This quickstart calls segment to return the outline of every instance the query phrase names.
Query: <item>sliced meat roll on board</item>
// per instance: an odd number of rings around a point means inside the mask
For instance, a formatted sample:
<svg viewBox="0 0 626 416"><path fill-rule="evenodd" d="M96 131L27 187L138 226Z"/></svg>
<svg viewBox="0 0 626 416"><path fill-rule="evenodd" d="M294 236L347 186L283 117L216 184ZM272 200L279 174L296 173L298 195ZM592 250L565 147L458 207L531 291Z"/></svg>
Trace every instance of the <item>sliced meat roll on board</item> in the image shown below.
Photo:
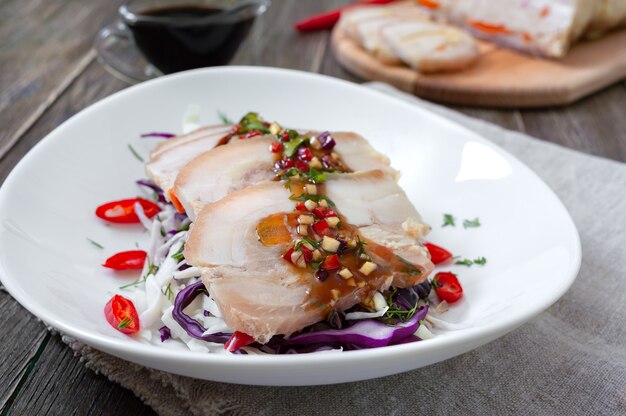
<svg viewBox="0 0 626 416"><path fill-rule="evenodd" d="M469 30L476 36L505 46L548 57L563 57L574 42L588 33L602 33L624 23L626 16L626 0L500 0L496 2L492 0L418 0L418 4L438 17Z"/></svg>
<svg viewBox="0 0 626 416"><path fill-rule="evenodd" d="M417 242L428 228L395 180L394 174L383 171L364 172L335 175L320 190L335 203L341 217L346 241L354 241L355 235L366 243L367 253L379 267L367 275L358 268L363 254L344 252L341 257L344 266L350 268L355 279L346 280L337 274L320 281L310 269L297 267L282 258L297 236L293 228L295 202L289 198L294 189L286 189L283 183L267 182L235 192L217 202L204 207L192 225L184 252L187 263L203 268L203 279L212 297L218 304L226 322L231 328L248 334L264 344L275 334L290 334L325 318L331 309L345 310L366 299L376 290L385 290L392 284L396 287L409 287L423 281L434 268L426 250ZM271 241L262 237L272 235Z"/></svg>
<svg viewBox="0 0 626 416"><path fill-rule="evenodd" d="M420 21L404 21L390 24L380 29L383 41L393 53L408 65L420 72L428 73L436 72L459 71L471 65L479 56L477 44L471 36L459 29L430 22Z"/></svg>
<svg viewBox="0 0 626 416"><path fill-rule="evenodd" d="M201 128L187 134L178 136L159 143L151 153L149 162L146 165L146 174L150 178L165 191L166 198L169 198L169 190L173 187L176 176L181 168L188 162L203 152L216 146L220 141L223 138L231 132L232 125L215 125Z"/></svg>
<svg viewBox="0 0 626 416"><path fill-rule="evenodd" d="M382 39L380 35L380 30L385 26L403 21L412 20L429 21L430 17L416 7L408 6L389 6L385 7L375 7L355 8L344 13L339 24L347 34L367 51L381 61L388 64L400 64L402 61L393 52Z"/></svg>
<svg viewBox="0 0 626 416"><path fill-rule="evenodd" d="M178 174L173 188L176 196L192 220L203 205L214 202L237 190L265 181L271 180L276 176L273 170L276 154L269 151L270 145L276 139L269 135L245 140L234 140L230 144L217 147L204 153L187 163ZM390 169L388 158L375 150L362 136L347 132L331 133L336 143L334 150L340 157L343 163L352 171L359 171L375 169Z"/></svg>

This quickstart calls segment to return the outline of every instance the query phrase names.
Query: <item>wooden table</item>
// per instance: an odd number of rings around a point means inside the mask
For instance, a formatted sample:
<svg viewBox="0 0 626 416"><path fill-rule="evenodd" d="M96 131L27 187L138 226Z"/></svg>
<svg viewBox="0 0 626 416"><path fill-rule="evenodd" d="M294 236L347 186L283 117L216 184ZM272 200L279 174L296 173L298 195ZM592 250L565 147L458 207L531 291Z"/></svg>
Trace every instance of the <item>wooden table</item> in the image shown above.
<svg viewBox="0 0 626 416"><path fill-rule="evenodd" d="M107 73L98 62L92 48L94 36L100 27L114 20L120 0L95 1L65 0L0 0L0 162L0 179L4 178L33 145L69 117L93 103L128 86ZM125 414L142 415L155 413L130 392L85 368L56 334L49 333L44 326L5 292L0 290L0 378L0 414L81 414ZM501 111L470 108L456 108L467 114L556 143L588 153L626 162L626 83L622 82L568 107L521 111L511 110ZM273 6L257 24L234 60L234 64L276 66L326 74L353 81L359 81L339 67L328 48L328 32L300 35L291 30L292 21L347 2L344 0L275 0Z"/></svg>

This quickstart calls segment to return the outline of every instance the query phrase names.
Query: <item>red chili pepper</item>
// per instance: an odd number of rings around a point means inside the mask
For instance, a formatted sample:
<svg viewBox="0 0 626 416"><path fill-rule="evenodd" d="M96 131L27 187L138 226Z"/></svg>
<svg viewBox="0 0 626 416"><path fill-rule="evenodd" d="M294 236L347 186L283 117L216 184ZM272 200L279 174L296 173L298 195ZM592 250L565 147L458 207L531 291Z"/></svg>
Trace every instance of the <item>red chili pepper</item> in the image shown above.
<svg viewBox="0 0 626 416"><path fill-rule="evenodd" d="M287 157L284 157L280 162L282 166L283 169L288 169L294 166L294 161L291 159Z"/></svg>
<svg viewBox="0 0 626 416"><path fill-rule="evenodd" d="M439 298L448 302L449 303L453 303L459 300L463 294L463 290L455 274L448 272L441 272L436 274L435 278L433 280L434 287Z"/></svg>
<svg viewBox="0 0 626 416"><path fill-rule="evenodd" d="M296 210L300 211L301 212L305 212L308 210L303 202L300 203L296 205Z"/></svg>
<svg viewBox="0 0 626 416"><path fill-rule="evenodd" d="M336 212L329 208L321 207L318 206L312 210L313 213L317 218L322 219L332 217L336 217L338 216Z"/></svg>
<svg viewBox="0 0 626 416"><path fill-rule="evenodd" d="M281 136L281 138L283 142L286 142L290 140L290 136L288 132L286 131L284 131Z"/></svg>
<svg viewBox="0 0 626 416"><path fill-rule="evenodd" d="M309 170L309 164L301 160L297 160L295 163L295 167L302 172L308 172Z"/></svg>
<svg viewBox="0 0 626 416"><path fill-rule="evenodd" d="M339 258L337 254L333 254L325 258L323 263L322 268L326 270L335 270L340 268L341 267L341 263L339 262Z"/></svg>
<svg viewBox="0 0 626 416"><path fill-rule="evenodd" d="M295 28L299 31L304 32L332 29L339 19L342 11L355 6L368 5L377 5L390 3L395 0L367 0L359 2L320 14L316 15L300 21L295 24Z"/></svg>
<svg viewBox="0 0 626 416"><path fill-rule="evenodd" d="M251 336L239 331L235 331L232 335L224 345L224 349L230 352L234 352L243 347L252 343L256 340Z"/></svg>
<svg viewBox="0 0 626 416"><path fill-rule="evenodd" d="M300 147L297 152L299 160L308 161L312 160L313 156L313 155L310 149L306 147Z"/></svg>
<svg viewBox="0 0 626 416"><path fill-rule="evenodd" d="M121 332L127 334L137 333L140 329L140 324L138 314L134 305L131 301L119 295L114 295L104 307L105 318L111 326Z"/></svg>
<svg viewBox="0 0 626 416"><path fill-rule="evenodd" d="M239 139L247 139L262 135L261 134L261 132L257 130L255 130L250 132L249 132L239 136Z"/></svg>
<svg viewBox="0 0 626 416"><path fill-rule="evenodd" d="M270 146L270 151L273 153L277 153L282 152L283 148L283 147L282 143L278 142L273 142Z"/></svg>
<svg viewBox="0 0 626 416"><path fill-rule="evenodd" d="M324 219L313 224L312 227L316 233L320 236L323 236L328 235L329 225Z"/></svg>
<svg viewBox="0 0 626 416"><path fill-rule="evenodd" d="M452 253L445 249L431 243L426 242L424 245L429 252L431 257L431 261L436 265L441 263L453 257Z"/></svg>
<svg viewBox="0 0 626 416"><path fill-rule="evenodd" d="M284 259L289 262L292 263L291 254L296 250L293 247L289 249L283 256Z"/></svg>
<svg viewBox="0 0 626 416"><path fill-rule="evenodd" d="M300 249L306 263L310 263L311 262L313 258L313 254L312 251L307 248L308 247L301 246Z"/></svg>
<svg viewBox="0 0 626 416"><path fill-rule="evenodd" d="M146 259L147 253L141 250L133 250L118 253L108 258L103 265L105 267L117 270L142 269Z"/></svg>
<svg viewBox="0 0 626 416"><path fill-rule="evenodd" d="M95 214L99 217L105 220L116 223L139 223L139 219L136 214L134 206L137 201L142 207L146 216L150 218L157 214L160 210L158 205L150 201L139 198L108 202L96 208Z"/></svg>

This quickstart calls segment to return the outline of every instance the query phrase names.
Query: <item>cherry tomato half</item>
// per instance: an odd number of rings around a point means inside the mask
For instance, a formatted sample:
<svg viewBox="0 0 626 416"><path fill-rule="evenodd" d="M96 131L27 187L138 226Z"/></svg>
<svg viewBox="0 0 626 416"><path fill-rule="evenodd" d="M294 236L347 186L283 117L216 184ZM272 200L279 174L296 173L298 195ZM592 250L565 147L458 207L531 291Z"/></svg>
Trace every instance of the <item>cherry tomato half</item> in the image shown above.
<svg viewBox="0 0 626 416"><path fill-rule="evenodd" d="M254 342L256 340L251 336L239 331L235 331L229 339L224 345L224 349L230 352L234 352L240 348L248 345Z"/></svg>
<svg viewBox="0 0 626 416"><path fill-rule="evenodd" d="M133 250L117 253L107 259L103 265L105 267L117 270L142 269L144 265L147 255L146 251L140 250Z"/></svg>
<svg viewBox="0 0 626 416"><path fill-rule="evenodd" d="M437 295L441 300L445 300L449 303L453 303L459 300L463 294L463 290L455 274L448 272L441 272L436 274L433 280L433 284Z"/></svg>
<svg viewBox="0 0 626 416"><path fill-rule="evenodd" d="M105 220L116 223L139 223L139 219L135 212L134 206L137 201L142 207L146 216L150 218L157 214L160 210L158 205L150 201L140 198L135 198L109 202L97 207L95 212L97 216Z"/></svg>
<svg viewBox="0 0 626 416"><path fill-rule="evenodd" d="M429 252L431 257L431 261L436 265L441 263L453 257L452 253L445 249L436 245L427 242L423 244Z"/></svg>
<svg viewBox="0 0 626 416"><path fill-rule="evenodd" d="M119 295L114 295L105 306L104 311L106 319L112 327L125 334L130 334L138 332L140 328L140 324L138 314L134 305L131 301Z"/></svg>

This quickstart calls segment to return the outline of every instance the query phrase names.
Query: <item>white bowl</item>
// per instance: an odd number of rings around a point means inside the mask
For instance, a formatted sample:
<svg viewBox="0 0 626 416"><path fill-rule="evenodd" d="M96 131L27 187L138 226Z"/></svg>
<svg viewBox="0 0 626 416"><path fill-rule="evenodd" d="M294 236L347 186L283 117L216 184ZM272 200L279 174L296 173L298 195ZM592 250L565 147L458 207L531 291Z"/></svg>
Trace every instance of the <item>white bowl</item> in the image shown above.
<svg viewBox="0 0 626 416"><path fill-rule="evenodd" d="M68 120L35 146L10 174L0 190L0 272L3 284L22 305L51 326L93 347L141 365L195 378L245 384L272 385L310 385L355 381L411 370L459 355L502 336L550 306L569 289L579 270L581 255L579 236L569 214L551 190L521 162L475 133L433 113L355 84L317 75L277 69L246 67L226 67L197 70L156 79L127 89L97 103ZM281 356L248 356L197 353L144 343L113 330L103 318L103 304L130 278L112 273L99 266L109 254L141 244L148 237L137 227L106 226L94 216L95 207L104 202L139 194L134 180L143 177L143 167L128 150L128 143L145 156L155 141L137 137L147 131L180 131L181 118L190 103L200 105L203 123L216 123L218 110L236 118L250 110L261 112L264 117L291 126L360 132L391 159L393 166L402 171L401 185L433 229L428 239L470 259L485 255L489 262L483 267L448 266L459 274L465 297L443 316L453 329L440 330L436 338L416 343L359 351ZM483 226L473 229L441 227L443 213L453 213L458 221L479 217ZM107 250L99 250L86 241L87 237L102 243Z"/></svg>

